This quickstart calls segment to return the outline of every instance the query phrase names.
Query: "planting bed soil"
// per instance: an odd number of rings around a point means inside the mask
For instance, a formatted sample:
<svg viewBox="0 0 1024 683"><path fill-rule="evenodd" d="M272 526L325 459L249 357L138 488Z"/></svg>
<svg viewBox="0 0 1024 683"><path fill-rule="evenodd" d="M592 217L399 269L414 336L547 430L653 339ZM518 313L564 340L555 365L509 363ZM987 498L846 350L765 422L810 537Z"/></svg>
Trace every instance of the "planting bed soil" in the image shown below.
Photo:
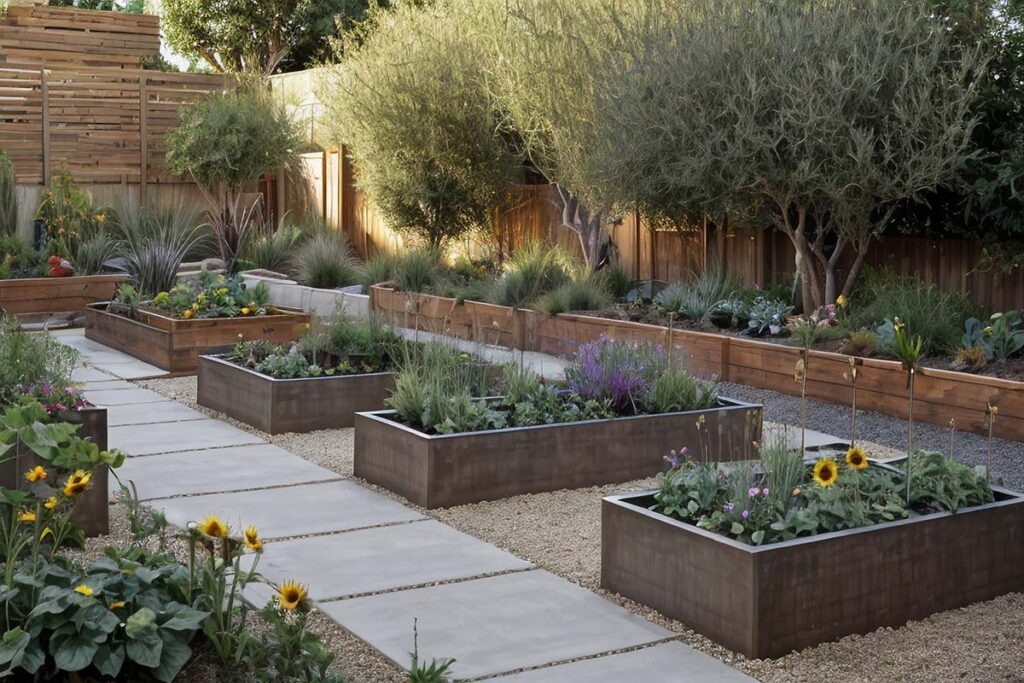
<svg viewBox="0 0 1024 683"><path fill-rule="evenodd" d="M757 546L748 545L652 511L653 491L609 496L602 502L602 587L653 608L684 623L726 647L752 658L774 657L854 633L866 633L884 626L898 626L934 613L1024 590L1024 495L994 487L996 502L956 511L920 515L893 522Z"/></svg>
<svg viewBox="0 0 1024 683"><path fill-rule="evenodd" d="M664 456L671 450L687 446L696 458L702 443L707 444L707 459L729 461L756 459L754 443L761 440L762 406L721 398L719 407L710 409L452 434L427 434L396 421L394 410L356 414L354 474L430 509L538 492L622 482L652 476L665 469Z"/></svg>
<svg viewBox="0 0 1024 683"><path fill-rule="evenodd" d="M0 308L7 313L21 318L48 317L55 314L81 311L90 304L111 299L119 286L129 279L126 275L113 274L103 275L33 278L0 280Z"/></svg>
<svg viewBox="0 0 1024 683"><path fill-rule="evenodd" d="M323 429L353 427L356 412L381 410L393 385L394 374L390 372L328 376L293 379L277 379L233 363L222 355L202 355L198 362L198 404L218 411L268 434L299 433Z"/></svg>
<svg viewBox="0 0 1024 683"><path fill-rule="evenodd" d="M107 311L108 302L89 305L86 310L86 337L112 347L172 373L195 373L198 363L198 355L204 352L225 350L239 341L261 339L277 343L284 343L300 337L310 320L310 314L275 308L273 313L266 316L178 319L147 310L138 310L138 320Z"/></svg>
<svg viewBox="0 0 1024 683"><path fill-rule="evenodd" d="M83 529L87 537L107 534L109 529L108 488L109 471L106 465L102 465L93 472L91 487L79 495L71 520ZM78 435L83 438L88 438L102 450L106 450L108 446L107 419L107 408L89 407L66 414L66 421L81 424ZM23 473L37 466L52 470L48 463L31 453L22 453L19 459L13 458L0 463L0 488L19 489L24 483Z"/></svg>

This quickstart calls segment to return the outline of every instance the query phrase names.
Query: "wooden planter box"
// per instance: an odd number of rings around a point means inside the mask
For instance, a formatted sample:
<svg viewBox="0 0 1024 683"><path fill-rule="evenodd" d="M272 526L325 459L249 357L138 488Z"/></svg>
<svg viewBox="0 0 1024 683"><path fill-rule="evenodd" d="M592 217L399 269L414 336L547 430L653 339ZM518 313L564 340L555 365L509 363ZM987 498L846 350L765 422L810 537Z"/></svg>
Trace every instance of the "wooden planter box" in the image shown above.
<svg viewBox="0 0 1024 683"><path fill-rule="evenodd" d="M87 305L100 301L107 301L111 299L120 285L128 281L128 276L120 274L104 275L76 276L57 278L36 278L0 280L0 308L7 313L21 317L39 316L46 317L59 313L73 312L83 310Z"/></svg>
<svg viewBox="0 0 1024 683"><path fill-rule="evenodd" d="M937 513L865 528L831 533L761 546L748 545L650 511L654 491L606 497L602 503L602 587L648 606L683 623L728 648L751 658L780 657L790 652L855 633L867 633L884 626L897 627L937 612L1024 590L1024 496L996 488L996 503L949 513Z"/></svg>
<svg viewBox="0 0 1024 683"><path fill-rule="evenodd" d="M189 374L196 371L199 353L226 350L239 341L240 334L245 340L263 339L276 343L284 343L300 337L310 320L309 314L285 310L276 314L258 317L220 318L181 320L146 311L139 311L140 321L106 311L108 303L98 303L86 307L86 337L127 353L146 362L173 373Z"/></svg>
<svg viewBox="0 0 1024 683"><path fill-rule="evenodd" d="M700 441L698 418L704 415L703 438L709 445L708 459L726 461L756 459L753 443L761 439L762 406L722 398L722 407L688 412L536 426L447 435L428 435L393 420L394 410L356 414L354 475L400 494L415 503L429 509L497 499L523 494L610 484L650 477L666 469L664 458L671 450L688 446L696 456Z"/></svg>
<svg viewBox="0 0 1024 683"><path fill-rule="evenodd" d="M201 405L217 410L267 433L307 432L322 429L353 427L355 412L381 410L393 386L394 372L297 379L275 379L228 361L222 356L204 355L199 357L197 402Z"/></svg>
<svg viewBox="0 0 1024 683"><path fill-rule="evenodd" d="M91 487L79 496L72 518L75 524L82 528L88 537L109 534L108 467L102 466L94 470ZM51 477L48 481L57 489L61 486L68 473L58 473L51 465L30 452L0 463L0 486L12 489L24 488L27 484L23 476L26 471L40 465L47 469ZM81 424L78 435L92 440L102 450L107 450L107 408L89 407L67 415L67 421Z"/></svg>

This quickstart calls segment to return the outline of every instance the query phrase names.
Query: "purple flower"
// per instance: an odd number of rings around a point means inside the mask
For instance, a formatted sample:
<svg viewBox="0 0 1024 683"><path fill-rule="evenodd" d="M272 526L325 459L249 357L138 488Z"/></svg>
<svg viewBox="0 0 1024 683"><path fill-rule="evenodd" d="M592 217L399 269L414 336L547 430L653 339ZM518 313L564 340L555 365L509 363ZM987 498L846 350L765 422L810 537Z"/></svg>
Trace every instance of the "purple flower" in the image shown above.
<svg viewBox="0 0 1024 683"><path fill-rule="evenodd" d="M762 495L766 497L769 496L769 488L766 487L761 490Z"/></svg>
<svg viewBox="0 0 1024 683"><path fill-rule="evenodd" d="M756 497L760 492L760 489L757 487L753 487L748 490L748 499L752 499Z"/></svg>
<svg viewBox="0 0 1024 683"><path fill-rule="evenodd" d="M742 513L743 520L744 519L748 519L750 514L748 510L744 510Z"/></svg>
<svg viewBox="0 0 1024 683"><path fill-rule="evenodd" d="M728 502L723 506L723 510L727 513L731 513L734 510L735 504L731 502Z"/></svg>

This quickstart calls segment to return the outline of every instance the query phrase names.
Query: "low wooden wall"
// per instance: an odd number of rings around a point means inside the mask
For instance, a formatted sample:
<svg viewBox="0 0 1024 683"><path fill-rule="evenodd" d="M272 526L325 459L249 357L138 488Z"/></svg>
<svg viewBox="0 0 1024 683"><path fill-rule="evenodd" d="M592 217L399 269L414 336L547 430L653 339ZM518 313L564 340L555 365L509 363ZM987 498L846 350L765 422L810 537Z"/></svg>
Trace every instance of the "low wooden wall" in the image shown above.
<svg viewBox="0 0 1024 683"><path fill-rule="evenodd" d="M407 294L380 287L371 288L371 308L383 313L394 324L419 330L449 334L473 341L563 356L572 355L580 345L606 336L618 340L649 342L665 346L696 375L796 395L800 394L800 385L795 379L796 364L800 354L799 348L745 337L682 330L576 314L549 316L528 310L473 303L460 304L455 300L419 294ZM917 375L915 386L914 419L918 421L945 426L954 418L958 429L987 434L986 411L988 403L1000 407L993 431L1000 438L1024 441L1024 382L923 367ZM864 358L858 367L857 408L902 418L907 418L907 375L898 361ZM840 405L851 405L853 388L843 375L849 372L850 355L812 350L808 365L808 397Z"/></svg>

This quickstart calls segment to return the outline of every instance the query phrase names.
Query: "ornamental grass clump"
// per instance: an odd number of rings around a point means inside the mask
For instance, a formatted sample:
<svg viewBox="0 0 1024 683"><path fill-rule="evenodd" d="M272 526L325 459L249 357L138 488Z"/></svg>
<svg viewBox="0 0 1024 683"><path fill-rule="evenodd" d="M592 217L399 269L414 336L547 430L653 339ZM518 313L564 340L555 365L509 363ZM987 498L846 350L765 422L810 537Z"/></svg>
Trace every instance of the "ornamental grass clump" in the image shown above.
<svg viewBox="0 0 1024 683"><path fill-rule="evenodd" d="M505 264L501 276L495 281L490 299L494 303L505 306L519 307L536 302L543 296L552 292L571 280L573 267L572 259L569 254L559 247L541 242L533 241L525 244L514 252L512 256Z"/></svg>
<svg viewBox="0 0 1024 683"><path fill-rule="evenodd" d="M300 244L295 250L290 262L290 269L298 283L309 287L329 289L344 287L360 283L364 277L358 261L353 255L346 235L340 231L319 231Z"/></svg>

